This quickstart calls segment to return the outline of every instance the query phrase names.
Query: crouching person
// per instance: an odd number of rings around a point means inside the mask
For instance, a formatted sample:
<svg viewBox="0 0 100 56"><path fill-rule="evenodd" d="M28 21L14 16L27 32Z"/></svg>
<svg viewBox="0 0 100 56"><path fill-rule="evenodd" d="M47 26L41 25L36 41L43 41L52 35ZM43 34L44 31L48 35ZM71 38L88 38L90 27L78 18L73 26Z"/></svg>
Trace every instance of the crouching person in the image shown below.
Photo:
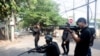
<svg viewBox="0 0 100 56"><path fill-rule="evenodd" d="M46 43L45 48L44 46L41 50L37 50L36 52L41 53L45 53L45 56L60 56L60 51L57 43L52 41L52 36L50 35L46 35L45 39Z"/></svg>

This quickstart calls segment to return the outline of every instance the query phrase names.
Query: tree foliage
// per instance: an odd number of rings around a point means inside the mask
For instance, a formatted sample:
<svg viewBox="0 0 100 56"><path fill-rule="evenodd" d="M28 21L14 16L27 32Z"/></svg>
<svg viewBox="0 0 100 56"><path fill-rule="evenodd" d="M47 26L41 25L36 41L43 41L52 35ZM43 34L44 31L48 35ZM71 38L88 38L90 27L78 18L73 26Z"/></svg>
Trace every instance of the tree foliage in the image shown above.
<svg viewBox="0 0 100 56"><path fill-rule="evenodd" d="M15 0L0 0L0 20L4 21L6 19L3 19L9 15L11 15L11 11L17 11L17 6Z"/></svg>
<svg viewBox="0 0 100 56"><path fill-rule="evenodd" d="M58 11L59 11L58 6L56 3L51 0L0 0L0 12L1 12L0 16L0 20L5 20L3 19L9 15L11 15L12 10L13 11L17 14L22 18L23 18L22 22L23 20L23 26L26 27L30 25L28 24L34 24L39 23L43 26L52 25L57 25L62 24L66 21L63 19L62 18L59 14Z"/></svg>
<svg viewBox="0 0 100 56"><path fill-rule="evenodd" d="M62 22L64 21L65 22L62 18L59 14L58 11L59 11L58 6L56 3L51 0L30 0L26 1L23 2L22 0L20 4L21 6L20 5L21 8L19 13L23 19L24 23L24 26L29 26L29 24L34 24L39 23L43 26L52 25L56 25L64 23Z"/></svg>

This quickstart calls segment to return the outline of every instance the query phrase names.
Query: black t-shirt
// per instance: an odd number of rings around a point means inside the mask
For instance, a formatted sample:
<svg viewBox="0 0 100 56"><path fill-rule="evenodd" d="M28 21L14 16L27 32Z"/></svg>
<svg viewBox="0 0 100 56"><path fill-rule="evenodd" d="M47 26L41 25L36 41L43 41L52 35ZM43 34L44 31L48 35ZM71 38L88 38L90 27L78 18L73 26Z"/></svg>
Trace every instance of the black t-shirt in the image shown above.
<svg viewBox="0 0 100 56"><path fill-rule="evenodd" d="M75 55L73 56L86 56L88 51L90 41L91 35L91 33L88 27L86 27L82 29L79 36L81 40L79 40L81 41L76 44Z"/></svg>

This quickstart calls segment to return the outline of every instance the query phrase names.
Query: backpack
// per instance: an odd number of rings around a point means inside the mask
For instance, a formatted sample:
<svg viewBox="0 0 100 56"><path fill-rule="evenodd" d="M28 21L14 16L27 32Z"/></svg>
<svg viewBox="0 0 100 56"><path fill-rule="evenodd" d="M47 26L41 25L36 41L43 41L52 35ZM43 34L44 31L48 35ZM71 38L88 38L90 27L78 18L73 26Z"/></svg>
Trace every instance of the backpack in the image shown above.
<svg viewBox="0 0 100 56"><path fill-rule="evenodd" d="M96 33L95 28L89 28L91 33L90 44L90 46L93 46L94 40L96 37Z"/></svg>

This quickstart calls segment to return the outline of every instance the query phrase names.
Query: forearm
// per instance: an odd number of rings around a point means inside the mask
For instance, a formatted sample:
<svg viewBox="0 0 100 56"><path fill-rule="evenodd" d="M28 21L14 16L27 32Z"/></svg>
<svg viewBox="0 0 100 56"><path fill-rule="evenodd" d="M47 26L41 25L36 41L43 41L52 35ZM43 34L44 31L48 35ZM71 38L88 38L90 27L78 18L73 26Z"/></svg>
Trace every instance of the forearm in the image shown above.
<svg viewBox="0 0 100 56"><path fill-rule="evenodd" d="M37 50L38 53L45 53L47 51L43 50Z"/></svg>
<svg viewBox="0 0 100 56"><path fill-rule="evenodd" d="M80 40L80 39L75 33L71 33L72 38L76 41L74 42L79 42Z"/></svg>
<svg viewBox="0 0 100 56"><path fill-rule="evenodd" d="M81 40L76 33L69 28L67 28L67 32L68 30L74 40L77 42L79 42Z"/></svg>

